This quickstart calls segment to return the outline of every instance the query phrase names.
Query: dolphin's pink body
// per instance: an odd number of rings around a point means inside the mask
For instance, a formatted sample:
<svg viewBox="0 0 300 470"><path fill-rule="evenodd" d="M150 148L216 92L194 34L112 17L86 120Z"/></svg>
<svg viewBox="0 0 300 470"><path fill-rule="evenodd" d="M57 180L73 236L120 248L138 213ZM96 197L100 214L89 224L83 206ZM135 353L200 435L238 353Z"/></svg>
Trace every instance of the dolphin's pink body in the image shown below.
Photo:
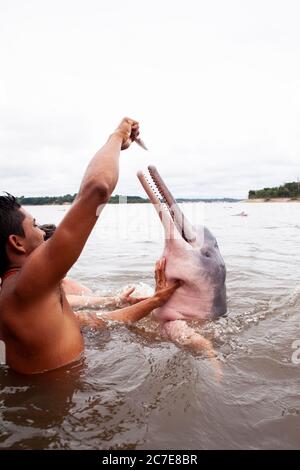
<svg viewBox="0 0 300 470"><path fill-rule="evenodd" d="M168 281L181 280L182 284L176 291L165 305L154 311L154 317L159 321L163 335L180 344L190 344L199 349L208 349L208 342L187 325L187 321L213 319L226 313L226 289L225 285L226 269L215 238L206 227L194 228L186 219L155 167L150 166L149 172L162 197L167 205L169 212L167 213L143 174L139 172L138 176L144 188L160 217L165 231L165 244L163 255L166 259L166 277Z"/></svg>

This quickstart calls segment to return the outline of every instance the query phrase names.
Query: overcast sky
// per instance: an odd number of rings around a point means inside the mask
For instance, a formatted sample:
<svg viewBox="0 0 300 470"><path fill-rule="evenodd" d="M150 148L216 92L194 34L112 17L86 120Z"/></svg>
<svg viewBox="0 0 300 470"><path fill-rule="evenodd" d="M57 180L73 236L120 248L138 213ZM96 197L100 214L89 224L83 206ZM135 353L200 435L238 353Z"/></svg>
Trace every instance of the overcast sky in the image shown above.
<svg viewBox="0 0 300 470"><path fill-rule="evenodd" d="M122 154L120 179L115 194L144 195L135 172L151 163L157 166L175 196L196 197L246 197L249 190L296 180L300 173L299 165L300 147L300 2L288 0L130 0L0 0L0 188L16 195L58 195L77 192L83 172L89 160L125 114L139 120L142 137L151 151L146 152L135 145Z"/></svg>

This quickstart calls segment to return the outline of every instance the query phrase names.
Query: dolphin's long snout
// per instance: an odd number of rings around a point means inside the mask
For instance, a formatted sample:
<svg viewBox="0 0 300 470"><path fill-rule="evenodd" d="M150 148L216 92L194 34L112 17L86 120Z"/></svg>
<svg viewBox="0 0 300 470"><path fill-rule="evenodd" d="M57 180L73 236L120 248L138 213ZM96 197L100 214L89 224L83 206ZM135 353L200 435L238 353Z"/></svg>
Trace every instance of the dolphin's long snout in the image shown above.
<svg viewBox="0 0 300 470"><path fill-rule="evenodd" d="M173 227L174 225L172 220L160 201L143 172L142 171L138 171L137 175L145 191L148 196L150 201L153 205L161 221L165 231L166 238L170 238L173 234Z"/></svg>
<svg viewBox="0 0 300 470"><path fill-rule="evenodd" d="M183 239L189 243L196 241L196 233L194 228L185 216L181 210L166 184L158 172L155 166L149 164L148 168L150 176L164 202L167 205L169 212L176 227ZM163 206L156 195L142 172L138 172L138 177L142 184L150 200L155 207L161 209L161 214L165 215L163 211ZM162 216L160 216L160 217L162 221Z"/></svg>

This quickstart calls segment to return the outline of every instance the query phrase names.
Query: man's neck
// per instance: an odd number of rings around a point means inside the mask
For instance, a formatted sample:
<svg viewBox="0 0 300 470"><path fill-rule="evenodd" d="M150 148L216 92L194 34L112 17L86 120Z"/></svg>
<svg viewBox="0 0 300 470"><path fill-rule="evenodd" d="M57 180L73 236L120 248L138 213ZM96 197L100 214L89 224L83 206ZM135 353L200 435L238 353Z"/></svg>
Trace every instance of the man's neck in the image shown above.
<svg viewBox="0 0 300 470"><path fill-rule="evenodd" d="M21 255L16 255L13 253L8 253L8 263L7 270L16 269L21 269L25 263L27 259L27 256Z"/></svg>

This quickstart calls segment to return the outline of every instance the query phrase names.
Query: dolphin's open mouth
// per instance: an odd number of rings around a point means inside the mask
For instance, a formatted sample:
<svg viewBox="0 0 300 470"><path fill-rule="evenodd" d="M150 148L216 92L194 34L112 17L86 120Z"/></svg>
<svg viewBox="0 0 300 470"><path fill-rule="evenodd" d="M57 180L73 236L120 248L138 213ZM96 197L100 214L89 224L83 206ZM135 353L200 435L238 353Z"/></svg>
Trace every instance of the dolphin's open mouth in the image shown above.
<svg viewBox="0 0 300 470"><path fill-rule="evenodd" d="M226 269L215 238L211 232L204 226L194 227L186 218L163 180L154 166L148 166L149 174L147 178L142 172L138 172L138 177L145 191L159 216L165 231L165 253L168 258L168 269L166 273L168 280L180 279L185 283L173 295L166 305L159 310L160 317L167 321L175 319L189 318L214 318L226 313L226 289L225 285Z"/></svg>
<svg viewBox="0 0 300 470"><path fill-rule="evenodd" d="M189 243L196 241L196 233L194 228L192 225L184 215L159 173L155 166L150 165L148 168L149 174L148 179L140 170L137 175L150 200L155 207L162 221L164 209L163 203L167 208L169 213L178 231L184 240ZM151 183L147 180L151 177ZM155 186L155 189L151 184L152 182ZM155 192L158 191L159 195ZM162 201L158 198L161 197Z"/></svg>

